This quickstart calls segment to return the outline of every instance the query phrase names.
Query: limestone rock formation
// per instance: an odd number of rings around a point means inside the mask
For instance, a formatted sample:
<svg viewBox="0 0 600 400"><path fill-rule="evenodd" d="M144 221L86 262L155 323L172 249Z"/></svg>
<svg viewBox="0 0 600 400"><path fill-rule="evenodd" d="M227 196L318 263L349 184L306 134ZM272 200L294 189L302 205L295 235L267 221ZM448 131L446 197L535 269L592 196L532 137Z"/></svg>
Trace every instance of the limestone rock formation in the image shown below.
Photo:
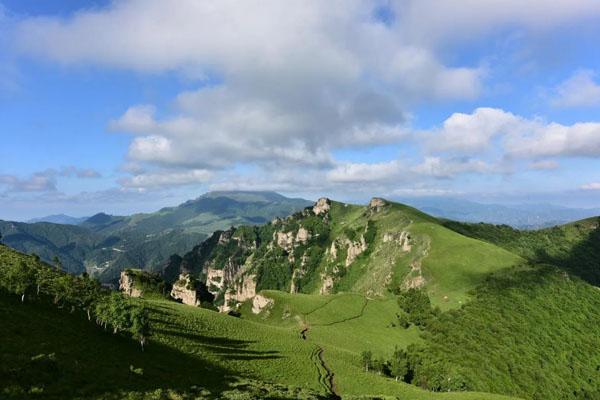
<svg viewBox="0 0 600 400"><path fill-rule="evenodd" d="M135 287L135 274L130 271L126 270L121 272L119 282L119 290L125 294L131 297L141 297L144 292L140 289Z"/></svg>
<svg viewBox="0 0 600 400"><path fill-rule="evenodd" d="M294 233L292 232L276 232L276 242L278 246L289 252L293 247L294 239Z"/></svg>
<svg viewBox="0 0 600 400"><path fill-rule="evenodd" d="M348 241L347 258L346 256L345 265L346 267L350 266L355 259L367 249L367 244L365 241L364 236L361 236L360 241L354 242Z"/></svg>
<svg viewBox="0 0 600 400"><path fill-rule="evenodd" d="M402 247L402 251L406 252L410 251L412 247L410 243L410 234L406 230L401 232L386 232L383 237L383 242L385 243L392 242Z"/></svg>
<svg viewBox="0 0 600 400"><path fill-rule="evenodd" d="M382 210L387 204L386 200L379 198L375 197L370 200L370 201L368 206L370 210L374 212L378 212Z"/></svg>
<svg viewBox="0 0 600 400"><path fill-rule="evenodd" d="M240 303L253 298L256 294L256 275L246 275L233 284L235 285L224 294L224 304L220 308L220 312L228 312Z"/></svg>
<svg viewBox="0 0 600 400"><path fill-rule="evenodd" d="M314 214L318 215L325 214L330 210L331 202L328 198L322 198L318 199L318 200L313 207L313 210Z"/></svg>
<svg viewBox="0 0 600 400"><path fill-rule="evenodd" d="M207 273L206 284L210 292L214 294L218 293L222 289L224 285L224 269L219 269L211 268L207 268Z"/></svg>
<svg viewBox="0 0 600 400"><path fill-rule="evenodd" d="M330 294L332 291L334 285L334 281L332 277L328 275L322 274L321 276L322 282L322 284L320 290L320 294L323 295Z"/></svg>
<svg viewBox="0 0 600 400"><path fill-rule="evenodd" d="M252 304L252 313L257 314L261 313L265 308L269 307L274 303L273 299L270 299L262 295L258 294L254 296Z"/></svg>
<svg viewBox="0 0 600 400"><path fill-rule="evenodd" d="M298 231L296 235L295 242L304 244L311 238L311 234L310 233L307 229L301 226Z"/></svg>
<svg viewBox="0 0 600 400"><path fill-rule="evenodd" d="M188 274L181 274L178 279L173 285L171 292L171 297L182 302L184 304L196 306L200 305L201 302L197 287L195 285L196 283L192 277Z"/></svg>
<svg viewBox="0 0 600 400"><path fill-rule="evenodd" d="M206 284L210 292L215 295L234 281L240 271L242 266L235 263L232 257L229 257L222 269L215 268L212 266L205 266L206 270Z"/></svg>

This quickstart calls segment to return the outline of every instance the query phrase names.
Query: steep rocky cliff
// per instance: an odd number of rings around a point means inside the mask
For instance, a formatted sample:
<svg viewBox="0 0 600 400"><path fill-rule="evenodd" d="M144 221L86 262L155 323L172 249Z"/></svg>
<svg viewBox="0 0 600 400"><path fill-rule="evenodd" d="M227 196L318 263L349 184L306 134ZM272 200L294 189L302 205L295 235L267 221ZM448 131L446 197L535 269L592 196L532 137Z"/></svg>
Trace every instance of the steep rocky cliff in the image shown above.
<svg viewBox="0 0 600 400"><path fill-rule="evenodd" d="M262 226L241 226L218 232L176 262L178 271L198 278L215 297L215 304L223 311L231 311L241 303L255 298L262 289L274 289L294 293L313 293L328 294L343 291L356 290L372 295L382 295L394 281L401 280L410 268L408 259L402 268L398 267L398 261L411 251L412 236L409 230L410 220L395 204L379 198L374 198L364 207L336 202L322 197L312 206L285 218L277 218ZM391 279L395 272L402 275L396 280Z"/></svg>

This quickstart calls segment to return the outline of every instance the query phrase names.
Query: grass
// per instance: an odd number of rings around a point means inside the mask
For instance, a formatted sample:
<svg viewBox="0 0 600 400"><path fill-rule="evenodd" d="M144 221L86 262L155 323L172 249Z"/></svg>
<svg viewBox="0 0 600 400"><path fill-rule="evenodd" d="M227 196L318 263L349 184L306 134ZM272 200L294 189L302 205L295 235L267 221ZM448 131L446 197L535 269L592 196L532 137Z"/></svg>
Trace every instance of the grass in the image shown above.
<svg viewBox="0 0 600 400"><path fill-rule="evenodd" d="M291 294L275 291L265 291L261 294L274 300L273 305L258 315L252 314L249 304L245 304L242 309L243 318L268 326L283 326L295 333L296 338L300 338L300 332L307 328L305 342L323 350L323 357L327 365L335 374L334 379L337 391L344 398L359 398L363 396L410 399L506 399L506 397L480 393L435 393L424 391L414 386L375 374L365 373L360 362L360 353L365 350L373 350L374 356L382 359L389 356L396 346L404 348L412 343L421 343L418 330L415 326L405 329L395 326L397 313L401 312L394 298L371 299L357 293L348 293L325 296Z"/></svg>
<svg viewBox="0 0 600 400"><path fill-rule="evenodd" d="M430 242L427 254L422 260L422 269L427 283L426 288L433 304L439 306L442 310L446 310L459 307L470 299L469 292L482 283L489 274L504 269L511 268L526 261L515 254L494 245L460 235L437 224L429 223L416 223L409 228L412 234L422 238L426 237Z"/></svg>

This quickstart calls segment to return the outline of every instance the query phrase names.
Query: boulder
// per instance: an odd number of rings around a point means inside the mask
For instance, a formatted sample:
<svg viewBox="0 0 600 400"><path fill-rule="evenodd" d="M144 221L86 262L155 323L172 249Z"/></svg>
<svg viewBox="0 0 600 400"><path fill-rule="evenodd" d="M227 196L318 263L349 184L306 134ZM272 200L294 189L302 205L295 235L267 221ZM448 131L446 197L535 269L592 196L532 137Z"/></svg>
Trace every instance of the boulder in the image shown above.
<svg viewBox="0 0 600 400"><path fill-rule="evenodd" d="M265 296L258 294L254 296L252 304L252 313L254 314L258 314L264 310L265 308L270 306L274 303L273 299L266 298Z"/></svg>

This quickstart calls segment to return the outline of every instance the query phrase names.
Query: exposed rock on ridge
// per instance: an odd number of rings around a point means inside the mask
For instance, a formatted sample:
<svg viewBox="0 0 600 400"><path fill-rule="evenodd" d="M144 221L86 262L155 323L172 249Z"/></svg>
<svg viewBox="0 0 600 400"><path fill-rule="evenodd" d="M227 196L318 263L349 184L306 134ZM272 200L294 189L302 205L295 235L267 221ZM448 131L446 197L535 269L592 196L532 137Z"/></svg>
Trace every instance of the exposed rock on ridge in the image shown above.
<svg viewBox="0 0 600 400"><path fill-rule="evenodd" d="M131 297L141 297L144 292L140 289L135 287L135 275L130 271L121 271L119 282L119 290L125 294Z"/></svg>

